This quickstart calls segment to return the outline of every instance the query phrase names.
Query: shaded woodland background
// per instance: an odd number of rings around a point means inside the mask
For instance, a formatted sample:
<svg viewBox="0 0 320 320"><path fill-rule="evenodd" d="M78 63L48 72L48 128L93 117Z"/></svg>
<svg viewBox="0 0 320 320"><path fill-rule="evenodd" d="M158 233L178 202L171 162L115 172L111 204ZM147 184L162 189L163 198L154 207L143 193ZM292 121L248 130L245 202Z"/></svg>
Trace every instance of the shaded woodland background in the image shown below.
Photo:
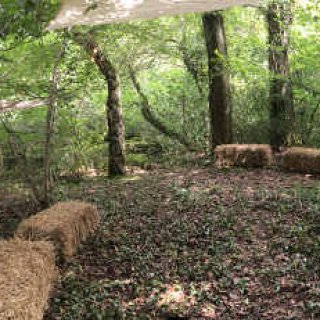
<svg viewBox="0 0 320 320"><path fill-rule="evenodd" d="M1 5L1 45L0 52L1 84L0 89L1 99L8 102L45 100L46 105L26 110L1 113L1 158L0 167L3 183L9 178L11 188L13 180L26 186L39 203L49 204L55 181L62 177L79 177L89 169L118 174L125 174L125 164L136 166L147 166L159 160L170 165L173 159L188 159L190 150L200 154L210 154L216 145L223 143L270 143L278 151L284 146L295 145L320 146L318 131L319 110L319 5L318 1L298 2L273 2L261 8L239 7L216 13L194 14L121 24L93 27L81 27L48 33L42 29L58 9L56 2L24 1L14 4L5 0Z"/></svg>
<svg viewBox="0 0 320 320"><path fill-rule="evenodd" d="M302 1L272 1L257 7L236 7L221 11L161 18L152 20L92 27L81 26L47 33L44 29L60 7L58 1L25 0L21 1L1 0L0 8L0 239L10 238L21 220L59 201L81 200L97 205L102 221L97 231L61 269L61 279L56 284L45 319L253 319L318 319L320 315L320 290L319 285L320 247L319 180L317 175L282 172L275 167L252 169L215 167L213 153L217 146L224 144L270 144L275 158L289 147L300 146L319 148L320 94L319 88L320 70L320 4L318 0Z"/></svg>

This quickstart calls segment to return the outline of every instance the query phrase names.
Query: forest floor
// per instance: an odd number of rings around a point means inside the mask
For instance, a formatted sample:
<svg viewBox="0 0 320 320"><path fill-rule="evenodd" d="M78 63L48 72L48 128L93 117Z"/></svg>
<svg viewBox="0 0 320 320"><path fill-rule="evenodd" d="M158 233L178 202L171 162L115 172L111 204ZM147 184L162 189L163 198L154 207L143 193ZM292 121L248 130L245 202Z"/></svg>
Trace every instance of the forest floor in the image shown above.
<svg viewBox="0 0 320 320"><path fill-rule="evenodd" d="M63 267L61 280L50 303L46 319L80 320L85 319L289 319L320 319L320 217L319 204L320 180L316 177L265 170L219 170L204 167L193 169L158 170L142 173L125 179L109 180L102 178L88 178L79 184L67 184L60 189L65 198L86 200L97 204L103 217L101 228L80 250L71 263Z"/></svg>
<svg viewBox="0 0 320 320"><path fill-rule="evenodd" d="M103 223L99 231L82 249L65 271L52 303L47 319L165 319L177 317L188 319L320 319L320 241L319 180L304 175L288 174L265 170L232 170L218 171L206 168L195 169L160 170L121 180L106 181L102 178L90 179L68 190L68 198L83 199L97 203L103 216Z"/></svg>

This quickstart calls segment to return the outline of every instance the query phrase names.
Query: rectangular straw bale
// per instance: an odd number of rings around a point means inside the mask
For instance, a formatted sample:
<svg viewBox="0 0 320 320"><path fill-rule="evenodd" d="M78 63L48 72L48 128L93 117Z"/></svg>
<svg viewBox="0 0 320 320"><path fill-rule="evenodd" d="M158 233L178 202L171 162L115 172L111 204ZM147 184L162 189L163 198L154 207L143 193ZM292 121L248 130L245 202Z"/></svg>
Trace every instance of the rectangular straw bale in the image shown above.
<svg viewBox="0 0 320 320"><path fill-rule="evenodd" d="M299 147L288 148L283 154L279 155L278 163L279 167L286 170L304 173L309 174L307 173L320 174L320 149Z"/></svg>
<svg viewBox="0 0 320 320"><path fill-rule="evenodd" d="M61 260L65 260L71 257L76 251L81 242L85 240L94 230L97 226L99 222L99 215L96 207L88 203L72 201L74 202L64 202L58 203L50 208L39 213L23 221L18 227L15 235L23 239L38 240L45 240L53 242L56 249L56 254Z"/></svg>
<svg viewBox="0 0 320 320"><path fill-rule="evenodd" d="M215 150L216 164L217 167L228 167L232 166L247 167L261 167L270 166L272 163L272 151L270 146L265 144L242 144L244 145L236 144L229 144L217 146Z"/></svg>
<svg viewBox="0 0 320 320"><path fill-rule="evenodd" d="M41 241L37 242L22 241L18 239L7 241L0 241L0 320L42 320L44 312L47 306L47 301L56 276L54 246L48 242Z"/></svg>

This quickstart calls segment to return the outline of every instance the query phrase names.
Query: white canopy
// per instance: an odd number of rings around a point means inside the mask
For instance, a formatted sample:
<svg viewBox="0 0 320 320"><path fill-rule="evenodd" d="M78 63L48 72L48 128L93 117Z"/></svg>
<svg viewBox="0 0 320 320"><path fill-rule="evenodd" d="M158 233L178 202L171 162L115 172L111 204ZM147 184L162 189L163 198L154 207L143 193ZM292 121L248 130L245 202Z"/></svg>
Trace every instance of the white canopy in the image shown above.
<svg viewBox="0 0 320 320"><path fill-rule="evenodd" d="M56 17L49 25L48 29L55 29L77 25L92 25L113 23L118 22L137 19L144 19L153 18L164 15L171 15L194 12L201 12L217 10L237 5L257 5L260 0L62 0L62 5L60 11Z"/></svg>

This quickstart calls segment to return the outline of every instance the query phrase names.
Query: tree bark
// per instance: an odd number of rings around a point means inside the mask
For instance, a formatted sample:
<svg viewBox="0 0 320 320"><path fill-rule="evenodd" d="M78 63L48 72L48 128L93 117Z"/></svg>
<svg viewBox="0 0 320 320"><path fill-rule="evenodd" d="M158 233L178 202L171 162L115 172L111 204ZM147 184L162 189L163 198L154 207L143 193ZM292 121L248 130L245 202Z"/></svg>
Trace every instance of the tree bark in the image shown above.
<svg viewBox="0 0 320 320"><path fill-rule="evenodd" d="M210 146L212 150L218 145L223 144L227 144L232 142L232 111L230 97L230 89L229 76L226 69L227 49L226 38L222 13L216 12L204 13L202 19L205 39L208 57L209 79L209 104L210 126Z"/></svg>
<svg viewBox="0 0 320 320"><path fill-rule="evenodd" d="M178 142L182 145L189 151L195 151L191 143L183 136L169 128L158 119L156 117L153 113L148 99L146 95L142 91L142 90L135 73L131 67L129 67L130 76L133 84L137 92L140 97L142 104L141 112L145 120L148 122L161 133Z"/></svg>
<svg viewBox="0 0 320 320"><path fill-rule="evenodd" d="M270 143L274 151L279 151L281 147L289 145L293 142L294 136L295 119L292 86L290 77L288 51L289 43L288 29L292 21L290 2L282 2L276 0L271 2L268 7L267 16L269 39L269 68L271 77L270 82Z"/></svg>
<svg viewBox="0 0 320 320"><path fill-rule="evenodd" d="M47 105L50 101L48 100L32 100L20 101L0 100L0 113L4 113L9 112L22 110L31 108L35 108L35 107Z"/></svg>
<svg viewBox="0 0 320 320"><path fill-rule="evenodd" d="M54 131L54 127L56 107L56 104L53 100L49 105L47 110L46 121L45 143L44 147L43 160L43 203L44 207L49 207L51 203L52 193L52 183L50 171L51 158L52 144L52 140Z"/></svg>
<svg viewBox="0 0 320 320"><path fill-rule="evenodd" d="M52 201L52 192L53 188L51 172L50 168L51 166L52 143L54 132L55 121L57 108L57 101L59 81L59 65L65 53L65 48L66 44L65 40L57 54L56 60L53 67L52 80L50 98L48 102L48 107L46 117L46 122L45 126L46 130L45 135L45 142L43 156L43 204L45 207L49 207Z"/></svg>
<svg viewBox="0 0 320 320"><path fill-rule="evenodd" d="M118 72L107 55L102 50L94 39L92 35L89 34L85 39L83 35L76 34L75 38L78 43L83 46L86 51L98 67L101 73L107 81L108 91L108 97L106 105L107 113L108 135L107 141L109 144L109 159L108 168L110 176L122 175L126 175L125 160L125 131L122 112L120 76Z"/></svg>

